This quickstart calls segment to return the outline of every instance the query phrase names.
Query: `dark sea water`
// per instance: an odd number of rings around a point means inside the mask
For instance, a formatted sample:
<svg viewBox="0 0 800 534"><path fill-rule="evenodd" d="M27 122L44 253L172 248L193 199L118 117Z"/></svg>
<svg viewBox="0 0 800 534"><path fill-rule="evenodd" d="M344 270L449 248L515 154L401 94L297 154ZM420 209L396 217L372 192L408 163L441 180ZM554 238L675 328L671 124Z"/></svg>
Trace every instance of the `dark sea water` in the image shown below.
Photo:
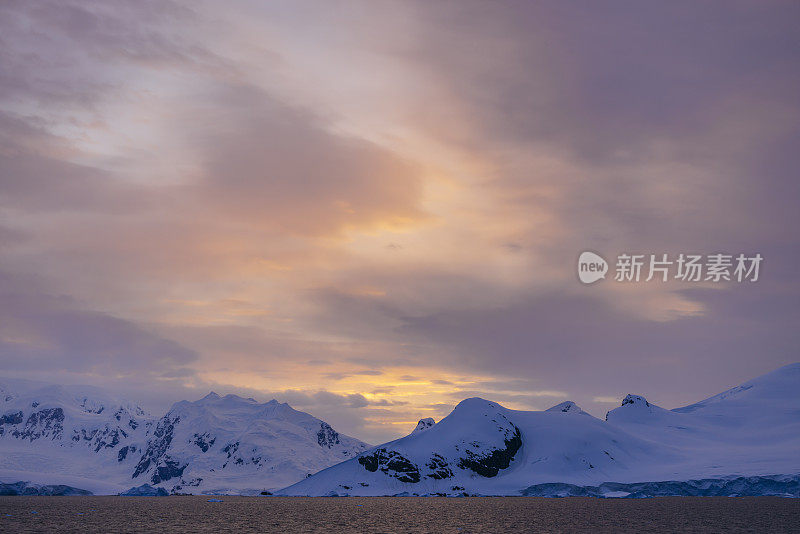
<svg viewBox="0 0 800 534"><path fill-rule="evenodd" d="M424 533L615 532L678 532L683 533L730 532L800 532L800 500L768 497L725 498L721 497L670 497L635 500L586 498L579 497L558 499L531 497L416 498L412 497L372 498L215 497L223 502L207 502L211 497L0 497L0 532L199 532L259 532L298 533L309 532Z"/></svg>

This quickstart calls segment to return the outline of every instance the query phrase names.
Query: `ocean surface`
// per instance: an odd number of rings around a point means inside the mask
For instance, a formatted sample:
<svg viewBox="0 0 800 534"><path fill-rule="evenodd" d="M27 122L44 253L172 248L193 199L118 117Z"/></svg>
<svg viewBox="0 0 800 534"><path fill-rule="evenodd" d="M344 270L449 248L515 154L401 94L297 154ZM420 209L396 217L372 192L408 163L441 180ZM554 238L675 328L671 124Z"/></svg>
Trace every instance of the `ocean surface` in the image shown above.
<svg viewBox="0 0 800 534"><path fill-rule="evenodd" d="M670 497L629 500L625 499L510 497L425 498L405 497L345 498L172 496L168 497L82 497L0 497L0 532L136 532L274 532L283 534L312 532L417 533L510 533L639 532L721 533L744 532L800 532L800 499L765 497Z"/></svg>

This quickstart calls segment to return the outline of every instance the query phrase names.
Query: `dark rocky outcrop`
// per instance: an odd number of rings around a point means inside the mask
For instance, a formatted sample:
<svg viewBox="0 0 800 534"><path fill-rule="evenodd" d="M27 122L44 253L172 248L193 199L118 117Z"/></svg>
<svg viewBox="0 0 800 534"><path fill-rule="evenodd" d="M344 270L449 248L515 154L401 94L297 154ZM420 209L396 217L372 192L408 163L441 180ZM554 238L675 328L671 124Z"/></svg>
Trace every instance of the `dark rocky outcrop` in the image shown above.
<svg viewBox="0 0 800 534"><path fill-rule="evenodd" d="M215 443L217 437L212 437L208 432L201 434L194 434L194 444L198 446L204 453L208 451L211 446Z"/></svg>
<svg viewBox="0 0 800 534"><path fill-rule="evenodd" d="M120 449L118 453L118 462L121 462L126 459L129 453L134 453L137 451L137 447L133 445L125 446Z"/></svg>
<svg viewBox="0 0 800 534"><path fill-rule="evenodd" d="M223 449L223 452L227 453L227 458L229 458L238 451L239 446L239 442L233 442L235 443L230 443L226 445Z"/></svg>
<svg viewBox="0 0 800 534"><path fill-rule="evenodd" d="M416 426L412 432L412 434L416 434L422 432L431 428L435 425L435 419L428 417L430 418L424 418L419 420Z"/></svg>
<svg viewBox="0 0 800 534"><path fill-rule="evenodd" d="M439 454L434 454L426 464L426 465L431 471L425 475L426 477L439 480L452 477L453 473L447 461Z"/></svg>
<svg viewBox="0 0 800 534"><path fill-rule="evenodd" d="M465 457L460 458L457 464L459 468L468 469L484 477L493 477L497 475L499 470L508 468L516 453L522 445L522 440L519 428L515 426L513 435L505 439L505 447L492 449L486 452L478 453L468 450L464 451Z"/></svg>
<svg viewBox="0 0 800 534"><path fill-rule="evenodd" d="M8 413L0 417L0 436L4 435L5 431L4 425L16 425L22 423L23 419L23 412L21 411L16 412Z"/></svg>
<svg viewBox="0 0 800 534"><path fill-rule="evenodd" d="M379 470L388 476L395 478L401 482L416 483L420 481L421 477L418 467L412 462L396 451L388 450L384 448L379 448L372 452L358 457L358 461L367 471L374 472Z"/></svg>
<svg viewBox="0 0 800 534"><path fill-rule="evenodd" d="M96 438L94 451L97 452L103 448L115 448L120 442L120 436L127 439L128 434L123 430L119 428L105 428Z"/></svg>
<svg viewBox="0 0 800 534"><path fill-rule="evenodd" d="M320 446L330 448L335 445L340 443L339 434L327 423L323 421L320 429L317 433L317 441Z"/></svg>
<svg viewBox="0 0 800 534"><path fill-rule="evenodd" d="M641 396L628 394L622 401L621 406L640 404L643 403L646 407L650 407L650 403L643 397Z"/></svg>
<svg viewBox="0 0 800 534"><path fill-rule="evenodd" d="M156 484L163 480L167 480L172 477L171 473L177 472L177 468L168 464L169 460L162 461L172 441L174 433L175 426L180 420L179 416L170 417L169 414L159 421L153 433L153 437L148 444L146 449L137 465L132 477L135 478L146 472L153 466L164 467L163 472L163 476L158 471L158 467L153 476L153 483ZM158 481L154 480L158 477Z"/></svg>
<svg viewBox="0 0 800 534"><path fill-rule="evenodd" d="M181 477L188 464L181 465L176 461L166 456L156 468L155 472L151 478L153 484L157 484L174 478Z"/></svg>
<svg viewBox="0 0 800 534"><path fill-rule="evenodd" d="M15 438L33 441L37 439L48 437L53 440L61 438L63 432L64 410L59 407L39 410L31 413L25 423L25 426L21 429L16 429L11 433Z"/></svg>

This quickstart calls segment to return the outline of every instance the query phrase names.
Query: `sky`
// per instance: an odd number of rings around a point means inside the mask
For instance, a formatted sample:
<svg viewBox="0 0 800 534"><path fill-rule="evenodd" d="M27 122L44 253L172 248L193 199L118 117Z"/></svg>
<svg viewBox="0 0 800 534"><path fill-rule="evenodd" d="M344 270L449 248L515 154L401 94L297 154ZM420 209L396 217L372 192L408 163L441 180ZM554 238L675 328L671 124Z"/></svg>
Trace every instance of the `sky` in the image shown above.
<svg viewBox="0 0 800 534"><path fill-rule="evenodd" d="M800 262L800 5L790 1L356 2L48 1L0 1L0 375L60 383L99 385L140 402L159 415L177 400L202 398L209 390L283 401L330 422L337 430L375 444L408 433L420 417L442 418L463 398L480 396L516 409L545 409L569 398L600 418L631 392L667 408L689 404L800 358L800 290L797 279ZM620 253L762 254L757 282L616 282L610 277L588 286L578 282L576 260L583 250L597 251L612 263Z"/></svg>

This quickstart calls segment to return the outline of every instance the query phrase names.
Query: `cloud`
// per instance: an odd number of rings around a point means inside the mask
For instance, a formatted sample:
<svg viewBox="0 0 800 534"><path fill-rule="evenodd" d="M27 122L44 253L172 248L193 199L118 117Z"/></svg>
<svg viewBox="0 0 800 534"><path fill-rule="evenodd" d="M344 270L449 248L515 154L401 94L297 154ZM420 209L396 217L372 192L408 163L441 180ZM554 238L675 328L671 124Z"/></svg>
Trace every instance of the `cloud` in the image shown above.
<svg viewBox="0 0 800 534"><path fill-rule="evenodd" d="M446 353L454 356L453 367L474 369L478 372L500 375L547 376L546 384L581 392L572 399L591 408L593 397L603 395L600 386L621 391L645 391L658 403L672 407L699 400L708 394L734 386L745 377L758 375L761 371L751 355L769 359L768 369L793 361L796 357L789 348L800 340L789 326L800 318L792 297L767 294L767 290L750 287L738 291L698 290L691 296L707 303L709 310L704 317L689 317L667 322L655 322L610 310L601 299L588 296L565 297L559 294L547 298L537 297L507 308L483 311L451 312L410 319L401 331L409 341L451 347ZM683 384L681 393L675 393L676 382ZM711 375L718 377L708 391Z"/></svg>
<svg viewBox="0 0 800 534"><path fill-rule="evenodd" d="M346 228L395 224L400 225L424 216L418 206L421 194L419 171L410 163L378 146L361 140L334 135L325 131L325 123L310 114L282 105L267 93L252 87L220 87L219 92L205 101L201 98L187 109L183 118L203 168L200 180L189 188L189 194L196 194L196 206L215 206L227 222L239 220L264 229L274 229L292 234L329 234Z"/></svg>
<svg viewBox="0 0 800 534"><path fill-rule="evenodd" d="M179 2L5 2L0 8L0 235L3 356L15 371L92 380L110 374L124 376L161 401L208 386L277 393L364 436L396 436L402 424L432 411L439 417L461 395L472 393L535 408L550 395L578 392L572 400L599 411L607 391L648 390L663 405L675 405L796 359L798 228L797 133L797 6L642 4L506 4L490 11L479 1L453 6L432 3L288 6L236 4L234 8ZM757 285L692 289L677 284L579 287L574 277L574 258L587 247L610 257L621 252L760 252L765 258L763 278Z"/></svg>
<svg viewBox="0 0 800 534"><path fill-rule="evenodd" d="M596 403L601 403L616 404L620 403L620 398L613 396L595 396L592 400Z"/></svg>
<svg viewBox="0 0 800 534"><path fill-rule="evenodd" d="M197 354L173 341L159 336L132 322L85 308L69 297L49 294L36 287L36 280L0 273L0 359L6 371L26 371L40 376L55 373L70 373L142 380L157 380L161 378L174 378L179 373L184 380L189 380L195 372L186 366L196 361Z"/></svg>

